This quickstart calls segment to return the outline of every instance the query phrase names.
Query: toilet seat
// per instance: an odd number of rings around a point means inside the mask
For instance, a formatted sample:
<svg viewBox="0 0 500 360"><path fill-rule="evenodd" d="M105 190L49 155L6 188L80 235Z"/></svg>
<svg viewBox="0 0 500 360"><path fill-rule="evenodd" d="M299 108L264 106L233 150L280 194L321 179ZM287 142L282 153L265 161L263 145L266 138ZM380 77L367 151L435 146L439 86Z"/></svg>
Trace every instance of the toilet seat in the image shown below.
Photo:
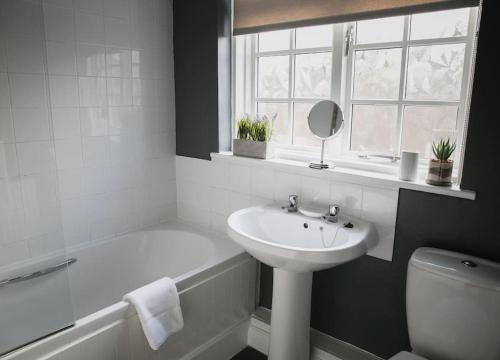
<svg viewBox="0 0 500 360"><path fill-rule="evenodd" d="M427 360L427 359L410 352L403 351L390 358L389 360Z"/></svg>

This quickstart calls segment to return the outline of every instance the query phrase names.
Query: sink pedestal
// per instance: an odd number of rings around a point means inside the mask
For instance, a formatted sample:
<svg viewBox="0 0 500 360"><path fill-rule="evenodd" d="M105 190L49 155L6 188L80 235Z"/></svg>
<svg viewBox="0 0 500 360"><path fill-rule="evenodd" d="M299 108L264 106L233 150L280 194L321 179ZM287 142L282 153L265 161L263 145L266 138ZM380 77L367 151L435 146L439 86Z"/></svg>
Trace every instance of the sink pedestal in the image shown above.
<svg viewBox="0 0 500 360"><path fill-rule="evenodd" d="M274 268L274 277L269 354L269 360L310 360L310 347L309 343L310 331L311 296L313 272L333 267L355 259L365 254L375 246L378 240L376 230L372 224L356 219L351 219L341 215L337 223L331 223L294 213L284 212L281 207L274 205L266 205L238 210L229 216L227 232L232 239L260 261ZM352 227L343 227L346 222L351 223Z"/></svg>
<svg viewBox="0 0 500 360"><path fill-rule="evenodd" d="M310 356L310 347L309 343L310 333L310 314L311 310L312 272L294 272L288 271L278 268L274 268L272 308L271 317L271 329L269 355L269 360L308 360Z"/></svg>

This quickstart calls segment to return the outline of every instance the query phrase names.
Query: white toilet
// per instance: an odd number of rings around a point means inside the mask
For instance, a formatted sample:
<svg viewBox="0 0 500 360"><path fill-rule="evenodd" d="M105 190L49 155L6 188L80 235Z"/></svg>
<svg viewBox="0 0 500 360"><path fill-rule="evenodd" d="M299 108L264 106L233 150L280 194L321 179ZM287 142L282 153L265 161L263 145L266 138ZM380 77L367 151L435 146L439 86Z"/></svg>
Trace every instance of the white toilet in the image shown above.
<svg viewBox="0 0 500 360"><path fill-rule="evenodd" d="M401 352L390 359L392 360L500 360L500 264L458 253L430 248L420 248L414 252L409 262L407 277L406 302L408 329L412 352Z"/></svg>

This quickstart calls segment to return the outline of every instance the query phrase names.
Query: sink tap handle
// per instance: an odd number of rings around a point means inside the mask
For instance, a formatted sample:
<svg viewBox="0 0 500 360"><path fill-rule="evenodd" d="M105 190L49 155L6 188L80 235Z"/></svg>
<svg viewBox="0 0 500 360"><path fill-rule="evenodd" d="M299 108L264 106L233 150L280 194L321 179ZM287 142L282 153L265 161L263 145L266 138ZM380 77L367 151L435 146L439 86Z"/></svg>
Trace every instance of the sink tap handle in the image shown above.
<svg viewBox="0 0 500 360"><path fill-rule="evenodd" d="M298 210L298 196L296 195L289 195L289 201L288 206L282 206L282 209L286 210L288 212L297 212Z"/></svg>
<svg viewBox="0 0 500 360"><path fill-rule="evenodd" d="M327 214L322 218L327 222L332 223L336 223L338 222L338 218L340 211L340 206L338 205L334 204L329 206Z"/></svg>
<svg viewBox="0 0 500 360"><path fill-rule="evenodd" d="M329 209L328 214L329 216L333 216L337 217L339 215L340 211L340 206L335 204L331 204L330 206L329 204Z"/></svg>

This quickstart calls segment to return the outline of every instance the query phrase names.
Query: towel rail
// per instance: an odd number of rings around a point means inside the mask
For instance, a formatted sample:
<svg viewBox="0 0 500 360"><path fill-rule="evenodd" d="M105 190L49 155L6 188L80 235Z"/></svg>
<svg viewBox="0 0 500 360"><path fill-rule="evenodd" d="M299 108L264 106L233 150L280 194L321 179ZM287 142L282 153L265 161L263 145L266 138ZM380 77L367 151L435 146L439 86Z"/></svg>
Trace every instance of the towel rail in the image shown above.
<svg viewBox="0 0 500 360"><path fill-rule="evenodd" d="M56 265L47 267L47 268L23 275L10 278L2 280L0 280L0 287L33 279L41 277L49 274L63 269L77 262L77 258L70 258Z"/></svg>

